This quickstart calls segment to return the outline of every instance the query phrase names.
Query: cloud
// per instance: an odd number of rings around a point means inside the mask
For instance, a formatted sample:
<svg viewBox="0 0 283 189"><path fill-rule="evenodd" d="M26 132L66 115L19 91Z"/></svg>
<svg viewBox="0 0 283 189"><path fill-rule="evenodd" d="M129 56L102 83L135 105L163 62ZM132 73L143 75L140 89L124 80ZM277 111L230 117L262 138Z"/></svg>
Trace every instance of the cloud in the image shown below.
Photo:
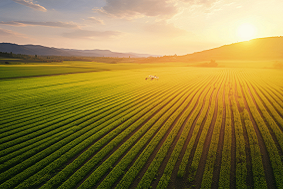
<svg viewBox="0 0 283 189"><path fill-rule="evenodd" d="M70 22L41 22L25 21L6 21L8 22L1 21L0 24L14 26L19 26L23 27L28 26L40 26L53 27L70 28L79 28L79 27L76 23Z"/></svg>
<svg viewBox="0 0 283 189"><path fill-rule="evenodd" d="M85 38L92 39L97 38L97 39L101 38L106 39L104 38L109 38L117 36L121 34L121 32L115 31L97 31L81 30L77 30L72 32L67 33L63 33L63 36L69 38Z"/></svg>
<svg viewBox="0 0 283 189"><path fill-rule="evenodd" d="M103 20L98 19L94 17L90 17L86 20L89 20L96 24L100 24L104 25L104 24Z"/></svg>
<svg viewBox="0 0 283 189"><path fill-rule="evenodd" d="M106 0L106 4L104 7L100 8L94 8L93 10L96 12L104 13L113 16L121 18L125 18L129 19L142 16L148 16L152 17L159 16L172 16L178 12L175 2L166 0Z"/></svg>
<svg viewBox="0 0 283 189"><path fill-rule="evenodd" d="M187 11L184 12L186 12L188 11L193 13L194 12L197 14L202 13L206 13L208 17L218 11L225 9L225 6L229 6L231 3L235 3L230 1L232 0L180 0L178 1L183 2L185 8L186 7L187 7Z"/></svg>
<svg viewBox="0 0 283 189"><path fill-rule="evenodd" d="M15 32L13 31L0 28L0 36L13 37L17 37L26 38L25 35L24 35L20 33Z"/></svg>
<svg viewBox="0 0 283 189"><path fill-rule="evenodd" d="M174 24L168 24L164 21L160 21L153 24L149 24L145 25L144 29L146 32L154 34L160 36L171 37L175 37L185 35L189 33L185 30L175 27Z"/></svg>
<svg viewBox="0 0 283 189"><path fill-rule="evenodd" d="M42 6L38 4L34 4L32 1L24 0L11 0L13 1L20 4L31 8L37 10L45 12L48 10Z"/></svg>
<svg viewBox="0 0 283 189"><path fill-rule="evenodd" d="M222 1L220 0L180 0L180 1L188 3L200 5L204 5L209 6L217 2Z"/></svg>

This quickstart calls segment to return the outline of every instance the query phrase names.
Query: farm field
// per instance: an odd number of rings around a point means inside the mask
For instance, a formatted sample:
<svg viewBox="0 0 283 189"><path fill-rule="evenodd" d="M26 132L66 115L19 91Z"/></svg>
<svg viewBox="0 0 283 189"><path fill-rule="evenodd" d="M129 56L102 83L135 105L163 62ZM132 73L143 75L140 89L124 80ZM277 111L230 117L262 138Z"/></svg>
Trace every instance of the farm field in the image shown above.
<svg viewBox="0 0 283 189"><path fill-rule="evenodd" d="M9 65L0 65L0 79L22 78L47 76L67 74L81 73L94 72L108 71L127 70L146 68L151 68L158 67L162 64L162 67L172 67L172 63L161 63L157 64L147 63L140 64L134 63L120 63L115 64L94 62L78 61L64 61L61 63L21 63ZM174 63L174 67L180 67L185 65L182 63Z"/></svg>
<svg viewBox="0 0 283 189"><path fill-rule="evenodd" d="M14 67L5 66L0 82L0 188L39 188L44 189L62 188L173 188L283 188L283 70L268 69L218 68L205 68L165 65L161 66L153 65L123 65L87 64L77 69L73 64L72 72L65 71L69 68L57 71L54 67L38 73L39 67L23 67L30 71L25 73L18 65L16 76L12 75ZM159 80L144 80L149 75L157 75ZM88 73L74 73L83 70L93 71ZM47 75L49 77L29 77ZM28 78L16 78L28 76Z"/></svg>

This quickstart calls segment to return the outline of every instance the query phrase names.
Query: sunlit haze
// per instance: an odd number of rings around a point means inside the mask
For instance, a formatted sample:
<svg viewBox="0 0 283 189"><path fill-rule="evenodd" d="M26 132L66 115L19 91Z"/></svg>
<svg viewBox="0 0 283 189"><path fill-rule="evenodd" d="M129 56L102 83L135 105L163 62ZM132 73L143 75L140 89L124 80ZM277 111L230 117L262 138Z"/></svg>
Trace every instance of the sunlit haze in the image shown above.
<svg viewBox="0 0 283 189"><path fill-rule="evenodd" d="M249 40L255 38L256 30L256 29L253 25L249 24L243 24L239 26L238 30L238 34L239 40L244 41Z"/></svg>
<svg viewBox="0 0 283 189"><path fill-rule="evenodd" d="M84 0L77 1L72 0L0 0L0 42L6 42L20 44L32 44L58 48L79 49L105 49L117 52L126 52L145 53L155 55L182 55L255 38L278 36L283 35L283 23L282 14L283 0L277 0L266 1L262 0L209 0L205 1L195 0Z"/></svg>

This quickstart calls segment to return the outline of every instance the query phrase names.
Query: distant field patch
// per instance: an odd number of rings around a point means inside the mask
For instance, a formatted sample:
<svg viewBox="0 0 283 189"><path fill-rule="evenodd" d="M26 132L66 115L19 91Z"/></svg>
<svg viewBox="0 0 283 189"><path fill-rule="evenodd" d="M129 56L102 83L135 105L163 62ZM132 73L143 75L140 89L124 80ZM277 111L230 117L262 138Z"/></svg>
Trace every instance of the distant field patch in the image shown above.
<svg viewBox="0 0 283 189"><path fill-rule="evenodd" d="M27 77L32 76L44 76L49 75L64 74L75 73L86 72L90 72L105 71L105 69L98 68L92 67L94 68L87 68L64 66L55 66L51 65L43 66L30 65L26 66L12 65L14 66L0 66L0 79L7 78Z"/></svg>

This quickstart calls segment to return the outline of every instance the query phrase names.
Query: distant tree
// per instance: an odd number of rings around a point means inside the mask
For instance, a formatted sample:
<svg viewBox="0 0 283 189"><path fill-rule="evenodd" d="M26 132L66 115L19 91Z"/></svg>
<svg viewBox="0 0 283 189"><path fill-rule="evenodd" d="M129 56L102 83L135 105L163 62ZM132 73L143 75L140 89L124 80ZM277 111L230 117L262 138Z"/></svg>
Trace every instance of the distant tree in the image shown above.
<svg viewBox="0 0 283 189"><path fill-rule="evenodd" d="M212 60L208 63L203 63L196 65L199 67L217 67L218 65L215 60Z"/></svg>
<svg viewBox="0 0 283 189"><path fill-rule="evenodd" d="M215 60L211 60L209 64L207 65L210 67L217 67L218 65Z"/></svg>

